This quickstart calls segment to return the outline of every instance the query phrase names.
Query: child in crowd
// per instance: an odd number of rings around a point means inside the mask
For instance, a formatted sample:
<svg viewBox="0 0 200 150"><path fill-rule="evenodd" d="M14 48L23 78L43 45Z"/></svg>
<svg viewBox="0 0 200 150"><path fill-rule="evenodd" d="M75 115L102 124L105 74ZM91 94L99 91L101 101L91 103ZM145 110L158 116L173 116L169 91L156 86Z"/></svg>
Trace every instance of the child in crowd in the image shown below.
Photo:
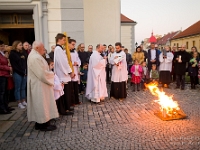
<svg viewBox="0 0 200 150"><path fill-rule="evenodd" d="M150 72L150 82L154 82L157 81L158 83L159 79L159 73L156 67L156 64L152 64L152 68Z"/></svg>
<svg viewBox="0 0 200 150"><path fill-rule="evenodd" d="M143 70L141 83L141 87L144 91L146 89L145 84L146 82L147 84L148 74L148 70L147 65L145 61L143 61L142 64L142 68Z"/></svg>
<svg viewBox="0 0 200 150"><path fill-rule="evenodd" d="M83 63L83 68L80 72L80 78L81 90L81 94L83 94L85 90L87 83L87 79L88 69L88 65L86 62L84 65Z"/></svg>
<svg viewBox="0 0 200 150"><path fill-rule="evenodd" d="M58 110L59 113L63 115L67 114L66 113L64 106L65 106L64 103L64 99L63 94L64 96L64 92L63 90L64 86L60 81L57 75L55 73L54 78L54 98L55 98ZM46 60L49 66L49 70L52 71L54 67L54 63L52 59L50 58L46 58Z"/></svg>
<svg viewBox="0 0 200 150"><path fill-rule="evenodd" d="M133 91L135 91L135 87L137 87L137 91L141 90L140 89L140 85L142 77L142 71L143 73L142 67L139 63L139 62L136 58L134 62L134 63L131 68L132 79L131 80L133 87Z"/></svg>
<svg viewBox="0 0 200 150"><path fill-rule="evenodd" d="M195 89L195 85L199 82L195 81L199 78L197 78L198 74L198 63L199 61L198 57L198 53L196 52L193 53L193 58L190 59L188 69L188 75L190 76L191 88L191 89Z"/></svg>

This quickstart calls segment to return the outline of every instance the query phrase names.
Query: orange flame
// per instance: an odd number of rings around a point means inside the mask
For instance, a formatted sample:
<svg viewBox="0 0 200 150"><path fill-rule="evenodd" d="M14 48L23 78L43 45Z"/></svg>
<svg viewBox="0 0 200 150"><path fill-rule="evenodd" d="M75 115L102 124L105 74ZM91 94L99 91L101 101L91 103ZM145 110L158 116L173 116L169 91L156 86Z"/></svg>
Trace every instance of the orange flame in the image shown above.
<svg viewBox="0 0 200 150"><path fill-rule="evenodd" d="M169 116L171 116L177 112L173 110L180 110L179 106L178 105L177 101L173 101L172 97L174 96L167 96L164 91L160 91L158 87L157 88L158 84L157 82L153 82L145 85L148 89L149 89L152 94L158 97L158 98L159 99L154 101L160 105L161 112L165 111L165 113Z"/></svg>

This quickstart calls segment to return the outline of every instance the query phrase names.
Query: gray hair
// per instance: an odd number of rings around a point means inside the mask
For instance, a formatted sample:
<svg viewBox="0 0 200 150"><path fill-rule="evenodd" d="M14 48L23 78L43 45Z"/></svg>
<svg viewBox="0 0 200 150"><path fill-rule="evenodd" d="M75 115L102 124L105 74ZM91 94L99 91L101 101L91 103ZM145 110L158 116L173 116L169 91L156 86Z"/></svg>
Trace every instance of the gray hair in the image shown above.
<svg viewBox="0 0 200 150"><path fill-rule="evenodd" d="M35 51L37 46L38 48L41 44L42 46L42 42L38 41L34 41L32 45L32 47Z"/></svg>

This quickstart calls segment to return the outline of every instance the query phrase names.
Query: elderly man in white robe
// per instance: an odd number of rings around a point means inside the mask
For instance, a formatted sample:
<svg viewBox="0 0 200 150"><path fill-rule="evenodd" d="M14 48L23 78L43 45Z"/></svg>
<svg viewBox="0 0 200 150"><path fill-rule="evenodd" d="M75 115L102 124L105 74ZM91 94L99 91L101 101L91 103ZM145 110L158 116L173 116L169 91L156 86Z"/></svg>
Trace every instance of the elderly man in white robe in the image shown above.
<svg viewBox="0 0 200 150"><path fill-rule="evenodd" d="M108 97L107 89L106 84L106 73L105 69L107 62L107 58L106 56L102 57L101 54L102 53L104 48L103 46L104 45L98 44L96 48L96 51L93 51L92 55L90 57L88 71L87 83L86 92L86 97L91 100L91 102L98 104L106 98L104 97Z"/></svg>
<svg viewBox="0 0 200 150"><path fill-rule="evenodd" d="M33 48L28 58L28 71L27 92L27 103L28 103L27 107L27 111L28 121L35 121L35 128L36 130L47 131L51 131L56 129L56 125L50 125L50 121L51 119L59 117L57 108L56 103L54 97L53 84L54 86L54 74L51 70L50 72L47 62L43 57L45 53L44 45L40 42L35 41L32 46Z"/></svg>
<svg viewBox="0 0 200 150"><path fill-rule="evenodd" d="M172 63L174 56L172 52L170 52L170 48L169 46L165 46L165 48L161 54L159 55L159 59L160 63L159 70L160 71L159 80L162 84L163 87L169 87L170 82L172 81L171 74L172 67Z"/></svg>
<svg viewBox="0 0 200 150"><path fill-rule="evenodd" d="M115 43L115 47L116 51L112 56L110 59L110 62L113 66L111 80L111 86L110 97L113 98L117 99L121 101L123 101L127 96L126 86L126 82L128 79L128 73L127 68L126 55L124 51L122 51L122 46L120 42L116 42L118 43Z"/></svg>

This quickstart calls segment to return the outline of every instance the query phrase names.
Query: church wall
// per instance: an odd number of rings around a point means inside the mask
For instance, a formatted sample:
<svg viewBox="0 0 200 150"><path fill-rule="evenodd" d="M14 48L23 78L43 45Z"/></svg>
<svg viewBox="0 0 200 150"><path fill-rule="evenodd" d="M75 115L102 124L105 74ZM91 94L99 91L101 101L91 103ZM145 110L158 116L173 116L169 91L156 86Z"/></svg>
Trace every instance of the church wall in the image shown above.
<svg viewBox="0 0 200 150"><path fill-rule="evenodd" d="M62 31L61 26L61 10L60 12L61 5L60 0L48 0L48 6L47 4L48 8L48 37L45 38L49 38L49 46L47 50L50 52L52 50L49 48L53 45L55 45L55 39L56 35Z"/></svg>
<svg viewBox="0 0 200 150"><path fill-rule="evenodd" d="M113 46L116 42L120 41L120 36L121 38L120 31L120 0L88 0L86 1L84 0L84 38L86 47L89 45L93 45L95 48L98 43L106 44L107 45L112 44Z"/></svg>
<svg viewBox="0 0 200 150"><path fill-rule="evenodd" d="M128 49L129 53L130 53L132 54L135 50L134 46L135 44L135 37L133 36L135 35L134 31L135 33L134 29L135 31L134 27L135 29L134 25L136 24L132 24L126 25L126 23L122 23L121 28L121 41L123 46Z"/></svg>
<svg viewBox="0 0 200 150"><path fill-rule="evenodd" d="M77 41L77 45L81 43L84 43L84 13L83 4L83 0L61 0L61 31L63 32L67 32L67 35L72 38L76 40Z"/></svg>

